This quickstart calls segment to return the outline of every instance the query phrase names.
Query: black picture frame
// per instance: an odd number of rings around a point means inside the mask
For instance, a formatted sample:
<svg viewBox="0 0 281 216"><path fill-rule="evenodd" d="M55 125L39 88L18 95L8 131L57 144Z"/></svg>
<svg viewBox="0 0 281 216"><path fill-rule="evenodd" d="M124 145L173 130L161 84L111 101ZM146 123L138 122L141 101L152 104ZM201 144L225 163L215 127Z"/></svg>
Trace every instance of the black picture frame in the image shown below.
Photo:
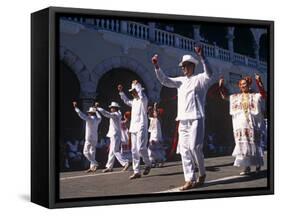
<svg viewBox="0 0 281 216"><path fill-rule="evenodd" d="M131 12L99 10L55 7L50 7L36 12L31 15L31 201L48 208L56 208L86 206L105 205L137 203L200 199L245 196L274 194L274 21L205 17L197 16L175 15ZM208 191L200 191L185 193L174 192L170 193L112 196L80 198L64 199L59 199L59 158L58 141L59 137L58 122L60 113L58 112L59 94L58 94L60 82L58 73L59 69L59 49L58 45L59 31L58 21L59 17L67 15L72 16L102 16L119 18L165 20L189 22L203 22L220 24L239 25L246 25L266 28L268 32L267 78L267 88L268 96L267 100L268 118L268 158L267 187L257 188L248 188L237 190L231 189Z"/></svg>

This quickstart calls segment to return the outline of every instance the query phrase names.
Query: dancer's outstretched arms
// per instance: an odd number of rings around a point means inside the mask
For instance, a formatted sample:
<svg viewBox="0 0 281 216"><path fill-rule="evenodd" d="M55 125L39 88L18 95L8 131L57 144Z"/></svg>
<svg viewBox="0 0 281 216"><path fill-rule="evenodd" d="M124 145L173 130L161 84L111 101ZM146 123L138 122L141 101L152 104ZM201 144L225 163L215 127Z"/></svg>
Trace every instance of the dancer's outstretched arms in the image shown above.
<svg viewBox="0 0 281 216"><path fill-rule="evenodd" d="M267 98L267 94L264 88L260 75L256 74L255 75L256 84L260 94L261 94L262 98L265 99Z"/></svg>
<svg viewBox="0 0 281 216"><path fill-rule="evenodd" d="M72 103L74 108L78 115L81 119L86 121L90 118L85 114L78 108L77 103L78 102L74 101Z"/></svg>
<svg viewBox="0 0 281 216"><path fill-rule="evenodd" d="M209 63L207 59L204 54L203 49L201 46L195 46L195 52L199 58L203 66L203 71L208 75L206 76L211 77L213 74L212 68L211 68Z"/></svg>
<svg viewBox="0 0 281 216"><path fill-rule="evenodd" d="M158 56L157 54L152 57L152 64L154 65L155 69L156 76L160 83L165 86L171 88L180 88L178 87L182 84L181 83L177 78L172 78L165 75L161 69L158 62Z"/></svg>
<svg viewBox="0 0 281 216"><path fill-rule="evenodd" d="M120 96L124 103L129 106L132 107L132 100L128 99L128 98L123 91L123 87L120 83L117 88Z"/></svg>
<svg viewBox="0 0 281 216"><path fill-rule="evenodd" d="M229 94L228 96L224 88L224 79L222 78L220 78L219 83L219 92L222 98L222 99L227 100L229 100Z"/></svg>

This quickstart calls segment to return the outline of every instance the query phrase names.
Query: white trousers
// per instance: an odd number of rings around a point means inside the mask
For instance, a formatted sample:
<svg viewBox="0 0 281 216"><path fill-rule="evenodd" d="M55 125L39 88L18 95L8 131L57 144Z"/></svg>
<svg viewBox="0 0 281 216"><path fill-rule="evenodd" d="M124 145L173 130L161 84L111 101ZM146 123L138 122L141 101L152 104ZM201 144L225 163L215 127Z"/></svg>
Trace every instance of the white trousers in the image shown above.
<svg viewBox="0 0 281 216"><path fill-rule="evenodd" d="M84 144L83 153L84 155L90 163L90 168L92 168L94 166L98 166L98 164L96 160L95 161L96 148L97 140L93 140L89 141L86 140Z"/></svg>
<svg viewBox="0 0 281 216"><path fill-rule="evenodd" d="M143 129L138 132L134 133L131 133L131 141L132 147L131 145L132 155L132 162L134 173L140 173L140 158L142 158L146 166L151 166L151 163L149 159L147 147L148 136L147 132L148 131Z"/></svg>
<svg viewBox="0 0 281 216"><path fill-rule="evenodd" d="M108 159L106 166L106 168L112 169L114 165L115 160L115 156L116 157L119 163L123 166L125 166L128 162L128 160L123 159L123 158L120 152L121 137L117 135L118 136L114 136L110 137L110 146L109 150Z"/></svg>
<svg viewBox="0 0 281 216"><path fill-rule="evenodd" d="M165 153L165 149L163 147L161 142L159 141L150 141L149 144L148 148L148 152L149 158L152 163L159 162L164 162L166 160Z"/></svg>
<svg viewBox="0 0 281 216"><path fill-rule="evenodd" d="M195 120L183 120L179 122L179 130L178 128L179 136L179 142L178 140L179 150L181 155L182 163L184 174L185 181L196 181L195 172L195 164L197 164L199 171L199 176L205 175L204 157L203 153L204 131L204 118Z"/></svg>

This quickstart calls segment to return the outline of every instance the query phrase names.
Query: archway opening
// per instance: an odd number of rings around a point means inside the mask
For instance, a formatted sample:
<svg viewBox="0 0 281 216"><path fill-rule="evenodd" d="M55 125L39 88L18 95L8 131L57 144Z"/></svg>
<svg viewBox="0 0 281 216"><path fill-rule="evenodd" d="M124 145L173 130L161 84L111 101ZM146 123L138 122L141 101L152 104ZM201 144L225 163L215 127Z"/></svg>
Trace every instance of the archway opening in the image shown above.
<svg viewBox="0 0 281 216"><path fill-rule="evenodd" d="M227 29L225 26L221 25L211 25L207 24L209 25L201 25L200 32L201 36L204 38L204 42L211 44L216 44L216 45L225 49L229 48L228 47L228 42L226 37L227 33Z"/></svg>
<svg viewBox="0 0 281 216"><path fill-rule="evenodd" d="M60 61L60 75L59 79L60 83L59 88L59 114L58 119L59 117L60 137L60 167L62 171L69 167L66 165L67 151L66 141L74 142L74 140L80 140L84 139L84 135L83 131L84 127L83 122L77 115L72 105L72 101L79 99L80 89L80 85L79 81L73 71L64 63Z"/></svg>
<svg viewBox="0 0 281 216"><path fill-rule="evenodd" d="M237 27L236 29L235 27L234 36L235 36L234 41L234 52L235 52L255 58L255 52L254 47L255 41L252 33L249 28L245 27Z"/></svg>
<svg viewBox="0 0 281 216"><path fill-rule="evenodd" d="M118 92L117 89L118 84L122 84L124 88L124 91L128 98L132 98L129 92L127 91L131 88L131 84L133 80L137 80L141 83L143 88L145 88L145 93L147 93L146 90L146 86L140 76L137 75L137 74L130 70L126 68L114 68L103 75L99 80L96 93L97 93L96 101L100 102L100 106L108 110L108 108L109 104L113 101L117 102L121 107L121 109L120 109L123 115L126 111L131 111L131 108L125 104L123 102L120 97ZM105 137L108 129L109 124L109 120L105 118L104 117L99 127L100 129L99 134L101 137Z"/></svg>
<svg viewBox="0 0 281 216"><path fill-rule="evenodd" d="M260 43L259 45L260 47L259 52L259 56L261 61L267 61L268 49L268 39L267 34L263 34L260 39Z"/></svg>
<svg viewBox="0 0 281 216"><path fill-rule="evenodd" d="M232 126L232 121L231 117L229 113L229 102L222 99L219 93L218 88L218 82L210 87L208 91L206 96L205 117L205 137L204 154L208 157L222 155L230 155L234 147L233 131Z"/></svg>
<svg viewBox="0 0 281 216"><path fill-rule="evenodd" d="M178 159L178 155L175 154L176 149L173 149L176 147L177 141L177 124L176 120L177 112L177 90L174 88L168 88L164 86L161 89L160 93L160 97L159 106L160 107L164 109L164 114L161 119L162 133L164 143L167 148L166 151L168 154L168 159Z"/></svg>

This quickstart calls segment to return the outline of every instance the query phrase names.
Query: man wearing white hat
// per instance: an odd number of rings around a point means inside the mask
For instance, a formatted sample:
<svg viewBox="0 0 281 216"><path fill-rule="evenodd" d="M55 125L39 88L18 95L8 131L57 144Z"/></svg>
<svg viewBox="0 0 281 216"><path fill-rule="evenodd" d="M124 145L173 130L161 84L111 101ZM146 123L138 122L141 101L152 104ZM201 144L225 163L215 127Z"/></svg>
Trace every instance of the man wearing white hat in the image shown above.
<svg viewBox="0 0 281 216"><path fill-rule="evenodd" d="M98 132L97 134L98 129L98 125L99 125L101 121L101 117L99 113L97 112L95 107L90 107L88 111L87 110L88 115L84 114L77 106L77 102L74 101L73 104L74 107L76 112L77 112L78 116L86 122L85 135L85 142L83 150L83 153L90 163L90 167L86 172L86 173L93 172L93 173L97 170L98 166L98 164L96 160L95 161L96 146L98 139Z"/></svg>
<svg viewBox="0 0 281 216"><path fill-rule="evenodd" d="M132 157L134 174L130 176L130 180L131 179L141 178L140 167L140 158L142 158L145 164L145 168L143 174L144 175L149 174L151 167L151 163L149 159L147 148L148 134L147 129L148 125L147 110L148 99L143 91L144 90L141 85L137 80L132 81L132 86L129 91L133 95L133 100L129 100L123 91L123 85L118 85L119 94L124 103L131 107L132 107L131 114L131 119L129 131L131 135L131 140L132 148L131 146L132 153Z"/></svg>
<svg viewBox="0 0 281 216"><path fill-rule="evenodd" d="M195 47L195 51L199 58L203 66L203 72L196 75L194 73L195 66L198 64L198 60L191 55L184 55L179 65L182 68L183 76L172 78L165 75L160 68L158 62L158 56L156 55L151 59L155 67L156 76L162 85L172 88L177 88L178 96L177 120L179 121L179 129L178 127L179 136L178 145L181 156L185 180L185 184L181 188L181 190L187 190L193 188L193 187L202 185L205 181L206 176L205 171L203 150L204 132L204 109L206 92L211 79L212 73L206 58L204 57L202 47ZM199 176L197 181L195 175L195 164L198 164Z"/></svg>
<svg viewBox="0 0 281 216"><path fill-rule="evenodd" d="M120 152L121 136L121 117L122 119L121 113L119 110L120 107L118 103L112 101L109 107L110 108L110 112L107 111L99 107L98 108L98 103L96 103L97 109L103 116L110 119L109 129L107 134L106 136L110 138L110 146L108 156L108 160L106 165L106 169L103 170L103 172L112 172L114 163L116 157L119 163L124 167L122 171L126 171L129 167L129 161L122 158L122 156Z"/></svg>

